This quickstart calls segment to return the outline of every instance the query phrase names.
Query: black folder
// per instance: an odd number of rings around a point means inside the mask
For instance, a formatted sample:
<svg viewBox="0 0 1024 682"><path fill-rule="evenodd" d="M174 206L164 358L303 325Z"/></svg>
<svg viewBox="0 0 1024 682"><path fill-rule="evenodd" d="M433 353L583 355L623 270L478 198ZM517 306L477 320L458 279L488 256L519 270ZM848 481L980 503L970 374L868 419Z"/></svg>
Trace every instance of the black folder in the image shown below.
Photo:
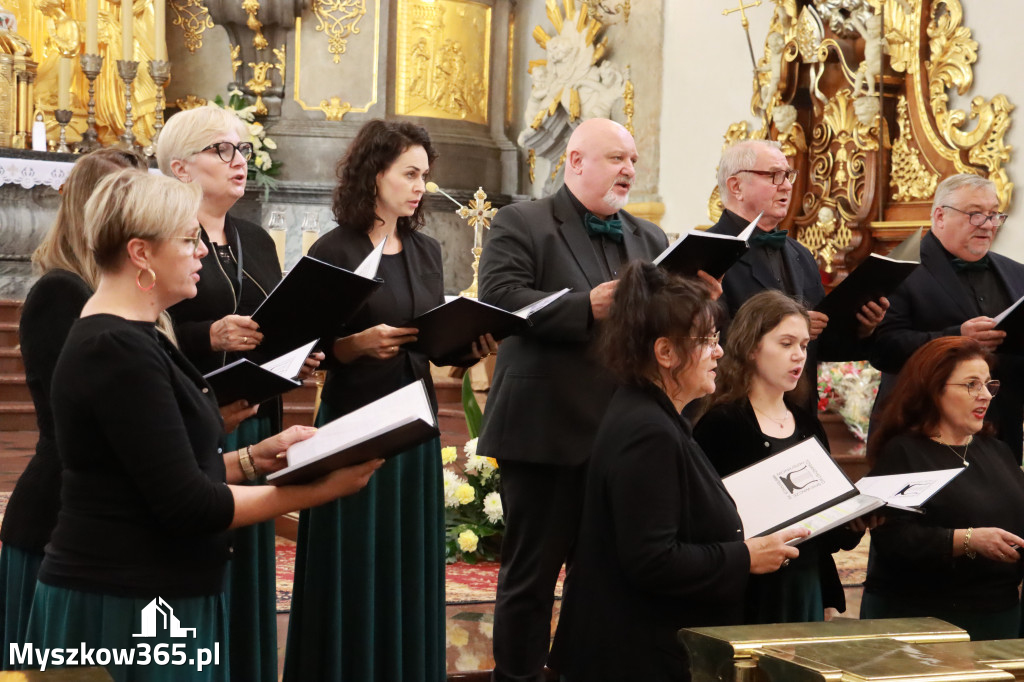
<svg viewBox="0 0 1024 682"><path fill-rule="evenodd" d="M871 252L868 257L828 294L814 309L829 316L829 321L823 335L856 335L858 323L855 316L865 304L891 294L920 264L916 261L897 260Z"/></svg>
<svg viewBox="0 0 1024 682"><path fill-rule="evenodd" d="M653 260L654 263L677 275L693 277L701 270L718 279L750 249L747 242L763 213L762 211L738 236L697 231L691 231L681 236Z"/></svg>
<svg viewBox="0 0 1024 682"><path fill-rule="evenodd" d="M301 381L282 377L247 359L240 359L204 376L216 395L218 405L222 406L244 398L251 406L287 392L302 385Z"/></svg>
<svg viewBox="0 0 1024 682"><path fill-rule="evenodd" d="M347 321L363 304L375 290L383 284L382 280L365 277L305 255L270 294L253 314L252 319L258 323L264 338L259 347L262 354L269 356L279 355L300 345L311 338L332 336L337 327Z"/></svg>
<svg viewBox="0 0 1024 682"><path fill-rule="evenodd" d="M1024 305L1020 305L1024 302L1024 297L1022 297L993 319L998 320L995 329L1005 331L1007 335L998 350L1004 352L1010 351L1018 352L1024 349Z"/></svg>
<svg viewBox="0 0 1024 682"><path fill-rule="evenodd" d="M472 343L489 332L495 340L500 340L516 333L530 324L529 316L561 297L569 289L565 289L541 299L517 311L511 312L467 297L458 297L426 312L401 326L418 328L417 341L409 344L406 348L423 353L432 359L454 359L470 354Z"/></svg>
<svg viewBox="0 0 1024 682"><path fill-rule="evenodd" d="M375 459L392 457L439 436L437 424L423 380L419 380L324 425L311 439L292 445L288 451L289 466L268 476L266 481L273 485L285 485L309 482L337 469Z"/></svg>

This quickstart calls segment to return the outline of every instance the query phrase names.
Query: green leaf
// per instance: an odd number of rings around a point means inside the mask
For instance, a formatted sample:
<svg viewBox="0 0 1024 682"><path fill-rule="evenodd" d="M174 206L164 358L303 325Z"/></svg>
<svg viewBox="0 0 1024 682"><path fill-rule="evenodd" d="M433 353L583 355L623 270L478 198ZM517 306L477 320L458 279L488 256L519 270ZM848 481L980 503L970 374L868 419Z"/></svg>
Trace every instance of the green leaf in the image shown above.
<svg viewBox="0 0 1024 682"><path fill-rule="evenodd" d="M470 438L474 438L478 437L482 420L482 412L477 402L471 385L470 372L468 371L463 375L462 398L462 402L464 409L465 417Z"/></svg>

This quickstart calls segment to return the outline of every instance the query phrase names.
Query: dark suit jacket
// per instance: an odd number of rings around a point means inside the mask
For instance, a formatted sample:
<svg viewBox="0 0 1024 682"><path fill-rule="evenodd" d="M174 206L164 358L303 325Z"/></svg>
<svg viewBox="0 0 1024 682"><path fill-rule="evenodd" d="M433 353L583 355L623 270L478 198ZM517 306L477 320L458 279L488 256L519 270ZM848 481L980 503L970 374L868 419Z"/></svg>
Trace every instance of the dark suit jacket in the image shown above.
<svg viewBox="0 0 1024 682"><path fill-rule="evenodd" d="M652 385L619 387L598 430L589 470L583 516L573 568L567 580L550 666L573 681L688 680L688 657L675 635L680 628L740 624L743 616L743 597L751 563L736 507L714 469L692 437L689 422L679 415L663 392Z"/></svg>
<svg viewBox="0 0 1024 682"><path fill-rule="evenodd" d="M480 275L481 301L513 311L565 287L572 291L531 318L534 324L521 334L507 339L501 344L484 420L479 451L499 459L550 464L573 465L584 463L590 455L592 438L614 389L613 379L589 354L596 327L592 321L589 291L604 281L596 252L565 187L555 194L539 201L517 203L504 207L496 214L481 258ZM659 227L620 210L626 258L650 261L667 246L667 239Z"/></svg>
<svg viewBox="0 0 1024 682"><path fill-rule="evenodd" d="M339 325L333 337L320 340L328 358L322 366L329 371L321 398L345 414L402 387L390 384L393 374L385 365L386 361L363 357L349 363L337 362L331 350L335 339L357 333L382 322L373 315L376 305L386 306L393 297L386 284L373 294L367 302L347 323ZM415 316L444 303L441 245L434 239L419 232L412 232L401 237L411 288ZM364 231L338 227L320 237L310 249L309 256L351 271L357 267L373 249L373 244ZM402 351L393 362L405 362L413 380L424 379L435 412L437 408L427 356L414 351Z"/></svg>
<svg viewBox="0 0 1024 682"><path fill-rule="evenodd" d="M890 297L891 308L875 333L876 339L870 358L873 365L884 373L876 405L876 411L894 384L898 373L914 351L931 340L945 336L959 336L962 323L981 314L969 291L963 286L939 240L931 232L923 238L921 245L921 263ZM1022 455L1022 425L1024 414L1024 359L1017 354L997 353L997 363L993 370L993 377L1002 381L1001 390L990 406L989 418L996 426L1000 439L1008 444L1019 462ZM1011 300L1018 300L1024 293L1024 265L999 254L989 252L990 262L1006 288Z"/></svg>

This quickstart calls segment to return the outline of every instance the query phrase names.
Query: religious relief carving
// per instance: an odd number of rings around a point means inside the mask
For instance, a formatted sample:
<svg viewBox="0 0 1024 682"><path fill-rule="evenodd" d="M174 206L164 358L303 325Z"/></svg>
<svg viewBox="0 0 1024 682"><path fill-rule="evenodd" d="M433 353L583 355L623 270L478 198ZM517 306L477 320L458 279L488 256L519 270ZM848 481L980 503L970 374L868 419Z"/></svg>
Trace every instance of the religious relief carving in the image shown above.
<svg viewBox="0 0 1024 682"><path fill-rule="evenodd" d="M317 19L316 30L325 33L328 38L328 48L335 64L339 63L341 55L346 52L348 36L359 33L358 24L367 11L365 0L314 0L312 10Z"/></svg>
<svg viewBox="0 0 1024 682"><path fill-rule="evenodd" d="M583 0L587 14L590 18L598 21L606 26L619 23L628 24L631 10L631 4L630 0L623 0L623 2L613 2L609 0Z"/></svg>
<svg viewBox="0 0 1024 682"><path fill-rule="evenodd" d="M897 107L897 124L899 128L899 136L893 144L892 155L892 168L890 180L890 187L895 190L891 197L894 202L901 202L932 199L938 182L938 174L930 170L924 165L914 144L906 97L901 94Z"/></svg>
<svg viewBox="0 0 1024 682"><path fill-rule="evenodd" d="M207 9L202 0L170 0L169 5L175 15L173 20L172 25L181 27L185 46L192 55L203 46L203 34L206 30L215 27Z"/></svg>

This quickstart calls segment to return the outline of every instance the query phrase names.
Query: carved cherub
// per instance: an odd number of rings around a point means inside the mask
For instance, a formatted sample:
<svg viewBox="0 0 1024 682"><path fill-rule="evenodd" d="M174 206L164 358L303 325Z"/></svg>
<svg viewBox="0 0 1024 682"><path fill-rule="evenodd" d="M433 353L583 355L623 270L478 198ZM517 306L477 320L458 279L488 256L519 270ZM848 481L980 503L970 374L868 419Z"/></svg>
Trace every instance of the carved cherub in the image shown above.
<svg viewBox="0 0 1024 682"><path fill-rule="evenodd" d="M762 73L768 73L768 81L761 87L761 106L767 111L778 90L781 79L782 63L782 55L785 44L785 40L782 34L773 31L767 36L766 43L768 48L767 65L762 68Z"/></svg>
<svg viewBox="0 0 1024 682"><path fill-rule="evenodd" d="M883 51L888 51L888 47L881 35L882 23L881 15L876 14L869 16L863 23L857 16L851 16L850 21L865 40L864 53L864 59L858 67L853 87L854 96L859 96L862 88L866 85L867 94L872 97L875 93L875 81L881 72L882 57Z"/></svg>

